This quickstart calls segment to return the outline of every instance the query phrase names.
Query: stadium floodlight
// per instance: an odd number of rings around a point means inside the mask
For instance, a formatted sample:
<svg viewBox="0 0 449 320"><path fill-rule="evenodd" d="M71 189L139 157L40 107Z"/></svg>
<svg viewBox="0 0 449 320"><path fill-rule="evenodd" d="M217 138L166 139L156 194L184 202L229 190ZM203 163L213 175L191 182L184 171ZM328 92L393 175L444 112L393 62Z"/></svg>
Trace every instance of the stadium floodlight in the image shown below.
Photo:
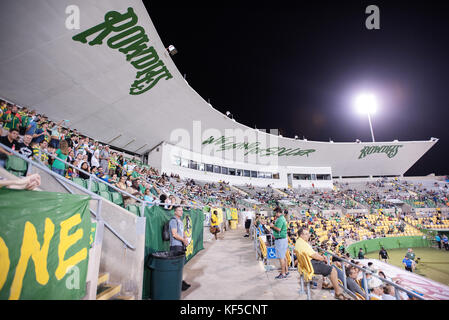
<svg viewBox="0 0 449 320"><path fill-rule="evenodd" d="M359 95L358 95L355 100L355 105L356 107L358 112L363 114L367 114L369 122L371 134L373 142L375 142L372 125L371 121L371 117L370 115L375 113L377 109L377 100L375 96L375 95L368 93L363 93Z"/></svg>
<svg viewBox="0 0 449 320"><path fill-rule="evenodd" d="M169 47L167 49L169 53L172 57L174 55L178 52L177 50L173 45L169 45Z"/></svg>

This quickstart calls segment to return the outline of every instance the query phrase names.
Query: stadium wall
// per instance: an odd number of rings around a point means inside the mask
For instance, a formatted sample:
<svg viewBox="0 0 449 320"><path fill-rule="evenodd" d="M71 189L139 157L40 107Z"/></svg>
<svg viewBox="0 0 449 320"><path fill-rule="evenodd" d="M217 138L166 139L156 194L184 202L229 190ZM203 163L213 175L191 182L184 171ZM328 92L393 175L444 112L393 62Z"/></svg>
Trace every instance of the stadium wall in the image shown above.
<svg viewBox="0 0 449 320"><path fill-rule="evenodd" d="M293 188L309 188L332 189L333 187L331 167L305 167L283 166L267 166L248 163L225 160L225 159L190 151L167 143L163 143L160 148L161 154L161 164L160 171L168 174L172 173L179 174L180 177L212 182L223 181L228 182L234 185L250 184L254 186L266 187L269 183L272 187L287 188L290 183ZM272 177L279 177L277 178L267 178L239 176L226 174L216 172L206 171L206 164L221 167L239 169L243 171L263 172L272 174ZM293 175L301 175L309 175L315 178L320 175L325 176L330 180L295 180ZM198 164L204 164L204 170L191 169L190 165L191 160ZM158 157L151 155L148 159ZM155 150L151 153L159 152Z"/></svg>
<svg viewBox="0 0 449 320"><path fill-rule="evenodd" d="M431 241L425 237L421 236L407 236L403 237L398 237L380 238L360 241L349 245L346 249L351 255L351 256L356 258L360 248L364 249L364 253L368 253L372 252L379 251L382 246L386 249L390 249L420 247L428 247L431 245Z"/></svg>

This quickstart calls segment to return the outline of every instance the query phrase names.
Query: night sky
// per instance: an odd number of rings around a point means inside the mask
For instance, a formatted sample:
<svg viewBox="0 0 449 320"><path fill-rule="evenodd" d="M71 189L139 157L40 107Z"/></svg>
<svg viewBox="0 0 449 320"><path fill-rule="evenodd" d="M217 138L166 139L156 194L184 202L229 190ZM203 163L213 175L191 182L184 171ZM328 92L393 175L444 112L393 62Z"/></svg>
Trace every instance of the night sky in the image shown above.
<svg viewBox="0 0 449 320"><path fill-rule="evenodd" d="M197 92L215 108L224 113L229 110L238 122L261 129L279 129L283 136L305 138L316 141L348 142L357 140L372 141L367 117L356 113L353 104L355 96L362 91L374 92L379 100L378 112L372 117L375 141L412 140L427 140L434 136L441 140L409 170L405 175L449 174L449 162L447 158L449 147L448 121L449 111L449 3L444 1L345 1L310 1L295 4L279 1L238 4L231 2L202 6L197 2L184 4L159 1L145 1L148 12L165 46L174 45L179 52L172 57L178 69ZM377 5L380 10L380 30L368 30L364 24L368 16L365 12L367 5Z"/></svg>

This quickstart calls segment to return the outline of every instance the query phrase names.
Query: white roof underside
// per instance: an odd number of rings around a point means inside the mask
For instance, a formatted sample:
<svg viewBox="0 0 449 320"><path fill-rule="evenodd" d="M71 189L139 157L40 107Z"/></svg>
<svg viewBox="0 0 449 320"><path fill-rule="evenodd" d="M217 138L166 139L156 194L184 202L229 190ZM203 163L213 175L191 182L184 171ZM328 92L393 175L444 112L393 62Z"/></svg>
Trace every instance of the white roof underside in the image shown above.
<svg viewBox="0 0 449 320"><path fill-rule="evenodd" d="M170 141L174 129L185 129L193 135L193 121L201 121L201 130L217 129L224 134L226 129L250 129L245 126L231 120L213 108L189 86L175 66L157 33L148 13L140 0L125 1L121 0L102 1L98 0L20 0L0 2L0 38L3 44L0 53L0 96L23 106L30 106L54 120L70 119L70 126L89 136L116 147L142 154L164 141ZM390 159L383 154L373 154L363 159L357 159L363 146L372 144L314 142L279 138L279 146L289 148L316 149L307 157L289 156L279 157L279 165L298 166L331 167L334 176L388 175L403 174L426 152L434 145L435 141L399 142L403 146L395 157ZM137 26L143 27L149 39L148 45L154 47L173 78L160 80L151 90L139 95L130 95L130 88L136 77L136 70L121 52L106 45L107 37L101 45L92 46L73 40L73 36L103 22L108 11L124 13L131 6L138 17ZM80 30L69 30L65 26L68 15L65 11L68 5L77 5L80 10ZM386 145L381 142L373 145ZM211 135L205 134L203 139Z"/></svg>

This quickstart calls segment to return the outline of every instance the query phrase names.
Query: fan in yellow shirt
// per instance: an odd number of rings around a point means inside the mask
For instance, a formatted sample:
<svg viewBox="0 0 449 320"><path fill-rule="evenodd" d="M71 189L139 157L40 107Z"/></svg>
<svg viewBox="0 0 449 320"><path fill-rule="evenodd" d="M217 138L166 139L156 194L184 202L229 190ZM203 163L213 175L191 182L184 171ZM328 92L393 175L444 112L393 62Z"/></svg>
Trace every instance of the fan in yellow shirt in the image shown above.
<svg viewBox="0 0 449 320"><path fill-rule="evenodd" d="M299 236L296 242L295 248L298 254L305 254L311 261L312 266L314 270L314 274L320 274L326 277L329 277L335 291L335 298L341 300L347 300L343 293L342 289L338 283L338 275L336 269L328 265L326 257L317 253L308 242L310 234L307 228L301 227L298 231Z"/></svg>

